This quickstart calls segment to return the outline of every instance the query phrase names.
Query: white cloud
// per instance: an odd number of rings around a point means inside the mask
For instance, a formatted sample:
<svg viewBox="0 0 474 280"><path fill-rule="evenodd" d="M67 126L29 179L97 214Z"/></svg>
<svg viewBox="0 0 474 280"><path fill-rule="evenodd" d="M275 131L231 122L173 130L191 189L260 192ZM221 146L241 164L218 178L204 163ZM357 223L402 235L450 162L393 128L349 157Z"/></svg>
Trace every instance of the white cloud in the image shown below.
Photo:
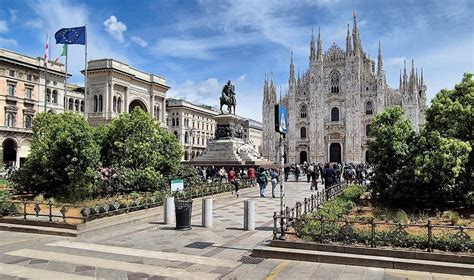
<svg viewBox="0 0 474 280"><path fill-rule="evenodd" d="M105 30L113 37L120 42L123 43L124 39L123 33L127 30L127 28L126 24L122 22L117 20L117 18L113 15L103 22L104 27L105 25Z"/></svg>
<svg viewBox="0 0 474 280"><path fill-rule="evenodd" d="M0 47L16 47L18 44L16 40L15 39L11 39L5 38L0 37Z"/></svg>
<svg viewBox="0 0 474 280"><path fill-rule="evenodd" d="M29 20L25 22L24 21L24 26L31 28L40 29L44 28L44 21L40 18L37 18Z"/></svg>
<svg viewBox="0 0 474 280"><path fill-rule="evenodd" d="M0 33L3 33L8 32L9 29L8 28L7 22L4 20L0 20Z"/></svg>
<svg viewBox="0 0 474 280"><path fill-rule="evenodd" d="M135 43L141 46L142 47L146 47L148 46L148 42L144 40L144 39L139 36L132 36L130 39Z"/></svg>
<svg viewBox="0 0 474 280"><path fill-rule="evenodd" d="M242 75L237 78L238 83L239 82L242 82L246 80L247 76L246 72L245 74Z"/></svg>
<svg viewBox="0 0 474 280"><path fill-rule="evenodd" d="M223 83L216 78L209 78L202 81L197 81L187 80L180 84L175 83L174 81L170 81L171 88L168 93L168 96L171 97L183 99L191 102L209 105L212 106L218 106L218 102Z"/></svg>
<svg viewBox="0 0 474 280"><path fill-rule="evenodd" d="M10 19L13 22L17 20L17 16L18 12L17 10L9 9Z"/></svg>

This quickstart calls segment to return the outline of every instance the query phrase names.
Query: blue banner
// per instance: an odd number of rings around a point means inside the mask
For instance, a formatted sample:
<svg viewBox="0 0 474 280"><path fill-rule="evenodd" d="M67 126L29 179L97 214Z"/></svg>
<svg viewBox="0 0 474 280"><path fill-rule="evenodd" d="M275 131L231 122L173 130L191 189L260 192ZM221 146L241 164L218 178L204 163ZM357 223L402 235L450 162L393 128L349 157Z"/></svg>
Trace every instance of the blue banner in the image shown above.
<svg viewBox="0 0 474 280"><path fill-rule="evenodd" d="M278 104L279 105L275 105L275 131L280 133L283 134L287 134L288 132L288 111L286 107L284 105Z"/></svg>

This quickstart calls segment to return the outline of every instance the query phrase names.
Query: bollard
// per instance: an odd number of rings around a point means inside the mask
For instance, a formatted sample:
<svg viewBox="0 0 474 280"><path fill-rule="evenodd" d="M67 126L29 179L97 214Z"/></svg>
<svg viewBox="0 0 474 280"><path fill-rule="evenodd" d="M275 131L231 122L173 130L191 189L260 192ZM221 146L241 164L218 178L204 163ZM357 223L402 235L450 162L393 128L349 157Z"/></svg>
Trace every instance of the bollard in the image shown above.
<svg viewBox="0 0 474 280"><path fill-rule="evenodd" d="M175 208L174 197L166 197L164 207L164 224L171 224L175 222Z"/></svg>
<svg viewBox="0 0 474 280"><path fill-rule="evenodd" d="M251 200L248 200L244 201L244 229L247 231L251 231L255 230L255 201Z"/></svg>
<svg viewBox="0 0 474 280"><path fill-rule="evenodd" d="M202 211L202 226L208 228L212 228L213 214L213 199L211 198L205 198L203 199L202 200L202 206L203 204Z"/></svg>

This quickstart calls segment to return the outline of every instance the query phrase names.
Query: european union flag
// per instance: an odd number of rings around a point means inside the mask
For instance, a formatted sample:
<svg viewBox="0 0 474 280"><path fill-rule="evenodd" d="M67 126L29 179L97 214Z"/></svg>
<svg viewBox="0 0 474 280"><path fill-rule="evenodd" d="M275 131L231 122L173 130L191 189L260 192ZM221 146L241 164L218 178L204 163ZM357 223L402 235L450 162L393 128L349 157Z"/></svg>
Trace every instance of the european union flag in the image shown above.
<svg viewBox="0 0 474 280"><path fill-rule="evenodd" d="M86 43L86 27L84 26L80 26L82 27L64 28L61 29L55 33L56 44L78 44L85 45Z"/></svg>

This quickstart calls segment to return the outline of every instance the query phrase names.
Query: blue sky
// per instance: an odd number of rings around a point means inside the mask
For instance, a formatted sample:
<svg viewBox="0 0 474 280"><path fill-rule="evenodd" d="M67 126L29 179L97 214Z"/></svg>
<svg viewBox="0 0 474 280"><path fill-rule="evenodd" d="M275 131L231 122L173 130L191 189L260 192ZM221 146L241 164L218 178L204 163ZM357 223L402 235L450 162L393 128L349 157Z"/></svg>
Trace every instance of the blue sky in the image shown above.
<svg viewBox="0 0 474 280"><path fill-rule="evenodd" d="M403 59L415 59L416 67L423 67L429 100L442 88L451 88L460 81L463 72L474 72L474 1L468 0L347 0L301 0L297 1L237 0L160 1L146 0L124 1L41 1L1 0L0 21L0 47L9 49L33 56L41 56L44 52L44 39L46 31L53 35L60 28L88 24L89 59L110 57L123 61L138 69L165 77L172 88L168 95L216 106L223 84L229 79L234 81L238 95L237 114L261 120L261 108L263 81L266 73L272 73L274 81L284 93L287 89L290 53L294 51L296 68L303 72L307 69L311 30L320 28L325 52L333 42L344 48L347 23L352 24L352 10L357 11L362 42L365 51L376 57L378 41L381 39L387 80L392 87L398 87L399 70L403 65ZM70 65L73 82L82 83L82 77L79 72L83 67L83 46L71 46L70 51ZM51 57L55 58L60 51L60 47L53 42Z"/></svg>

